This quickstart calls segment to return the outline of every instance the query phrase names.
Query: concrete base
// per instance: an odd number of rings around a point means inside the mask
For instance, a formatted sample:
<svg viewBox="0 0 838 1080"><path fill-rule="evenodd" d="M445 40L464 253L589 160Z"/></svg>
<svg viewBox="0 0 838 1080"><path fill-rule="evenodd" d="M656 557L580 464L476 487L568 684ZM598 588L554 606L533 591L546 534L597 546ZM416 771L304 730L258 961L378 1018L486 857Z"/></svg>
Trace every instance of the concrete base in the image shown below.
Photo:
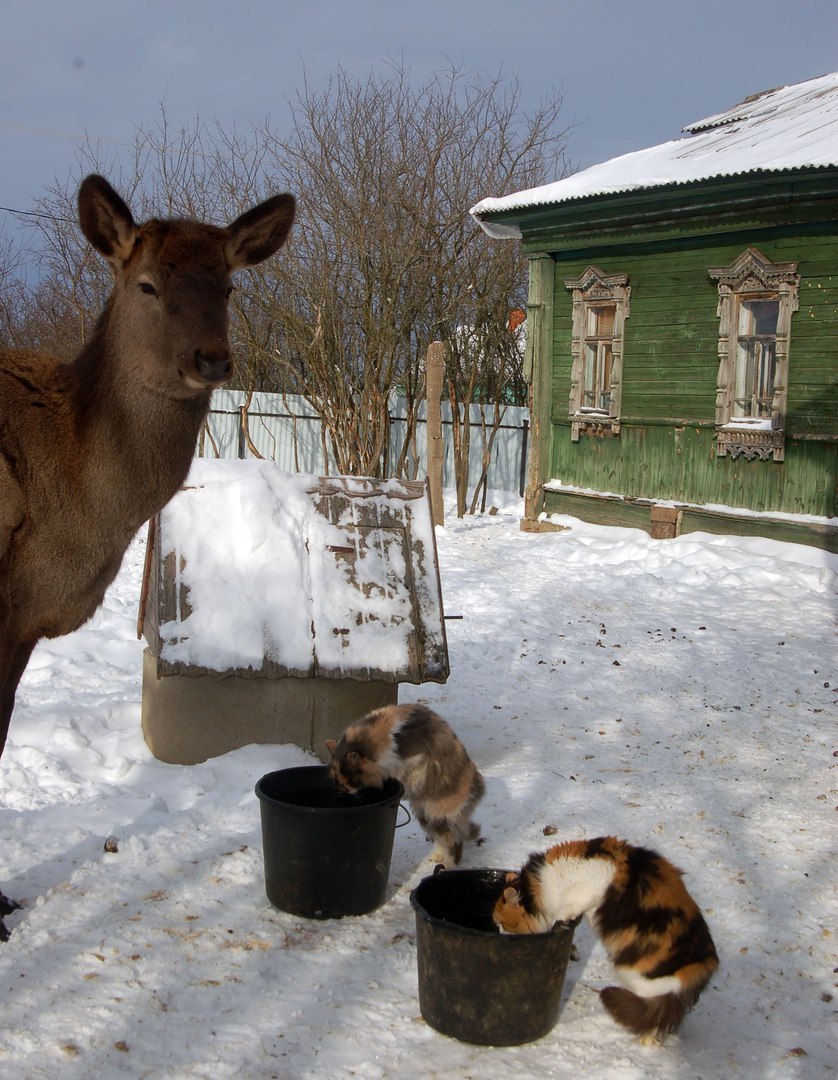
<svg viewBox="0 0 838 1080"><path fill-rule="evenodd" d="M195 764L251 743L268 744L292 743L325 758L325 739L338 737L348 724L373 709L398 702L398 684L345 679L255 678L215 675L157 677L155 659L147 648L144 653L142 708L142 729L147 744L157 759L174 764Z"/></svg>

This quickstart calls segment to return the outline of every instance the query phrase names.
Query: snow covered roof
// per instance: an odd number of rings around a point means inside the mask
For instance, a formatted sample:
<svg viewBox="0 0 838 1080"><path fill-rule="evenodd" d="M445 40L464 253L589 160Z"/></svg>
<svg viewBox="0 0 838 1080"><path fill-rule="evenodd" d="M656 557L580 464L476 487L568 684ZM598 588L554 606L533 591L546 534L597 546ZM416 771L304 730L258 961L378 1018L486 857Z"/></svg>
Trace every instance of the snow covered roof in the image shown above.
<svg viewBox="0 0 838 1080"><path fill-rule="evenodd" d="M752 95L731 109L685 126L688 136L617 157L563 179L498 198L484 198L469 211L489 235L498 238L520 238L521 231L515 223L486 220L486 215L563 203L580 199L761 172L777 173L806 168L838 166L838 71L814 79Z"/></svg>
<svg viewBox="0 0 838 1080"><path fill-rule="evenodd" d="M157 661L158 676L206 671L255 673L268 677L372 679L387 682L445 682L449 672L435 541L428 491L425 482L286 474L269 461L195 459L186 485L159 514L152 536L140 614L141 628Z"/></svg>

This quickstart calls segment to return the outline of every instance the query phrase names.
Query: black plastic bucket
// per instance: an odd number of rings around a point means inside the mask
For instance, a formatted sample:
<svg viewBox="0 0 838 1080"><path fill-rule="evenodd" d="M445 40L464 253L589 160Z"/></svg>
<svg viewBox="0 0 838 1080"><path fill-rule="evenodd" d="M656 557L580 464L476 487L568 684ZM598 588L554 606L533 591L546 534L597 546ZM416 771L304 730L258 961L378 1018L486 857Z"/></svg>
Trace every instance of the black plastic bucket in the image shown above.
<svg viewBox="0 0 838 1080"><path fill-rule="evenodd" d="M282 911L310 918L324 919L366 914L383 904L387 887L399 801L405 792L399 780L386 780L383 789L366 789L354 795L343 794L332 779L327 766L304 766L275 771L262 777L254 789L260 801L266 893L270 902Z"/></svg>
<svg viewBox="0 0 838 1080"><path fill-rule="evenodd" d="M575 925L558 925L546 933L526 935L500 934L491 917L492 909L504 886L505 869L448 870L423 879L409 897L416 916L418 976L420 1012L427 1023L439 1032L469 1043L503 1046L530 1042L547 1034L557 1022L561 996Z"/></svg>

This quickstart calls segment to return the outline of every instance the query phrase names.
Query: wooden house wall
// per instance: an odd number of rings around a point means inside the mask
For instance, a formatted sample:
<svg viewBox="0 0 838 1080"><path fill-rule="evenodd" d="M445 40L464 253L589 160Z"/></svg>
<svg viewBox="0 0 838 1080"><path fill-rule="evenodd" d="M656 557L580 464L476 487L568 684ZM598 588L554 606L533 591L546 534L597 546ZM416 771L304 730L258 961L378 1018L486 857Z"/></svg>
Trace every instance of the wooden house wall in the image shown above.
<svg viewBox="0 0 838 1080"><path fill-rule="evenodd" d="M556 260L554 300L550 475L565 484L636 497L729 505L756 510L834 516L836 477L836 357L838 353L838 235L814 235L804 227L795 234L782 229L767 237L737 230L725 235L674 236L640 248L624 242L554 253ZM772 261L797 261L800 277L799 310L792 316L785 463L716 457L714 424L718 365L717 287L707 273L709 267L729 264L749 246L755 246ZM563 281L578 277L592 263L610 273L627 273L631 290L631 312L625 329L620 436L583 434L577 443L570 441L569 412L572 296Z"/></svg>

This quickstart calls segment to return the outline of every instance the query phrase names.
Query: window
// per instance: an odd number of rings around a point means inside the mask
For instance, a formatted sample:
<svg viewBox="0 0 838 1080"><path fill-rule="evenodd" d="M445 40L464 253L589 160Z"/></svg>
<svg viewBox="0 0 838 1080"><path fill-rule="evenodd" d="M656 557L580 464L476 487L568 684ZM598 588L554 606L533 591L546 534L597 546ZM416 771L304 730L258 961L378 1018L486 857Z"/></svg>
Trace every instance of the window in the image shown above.
<svg viewBox="0 0 838 1080"><path fill-rule="evenodd" d="M584 373L581 406L583 410L599 411L608 414L611 398L611 378L613 358L613 341L616 304L612 303L589 304L586 308L586 330L583 347L584 351Z"/></svg>
<svg viewBox="0 0 838 1080"><path fill-rule="evenodd" d="M718 281L719 357L716 409L717 455L777 461L784 459L787 378L791 315L797 310L799 280L796 263L772 263L755 249L748 249L729 266L709 269L710 276Z"/></svg>
<svg viewBox="0 0 838 1080"><path fill-rule="evenodd" d="M630 290L627 275L607 275L597 266L590 266L579 279L565 281L565 286L573 292L571 388L569 406L572 441L578 441L582 432L619 434L621 397L623 340L624 324L629 315Z"/></svg>
<svg viewBox="0 0 838 1080"><path fill-rule="evenodd" d="M766 419L772 417L776 364L776 342L779 311L779 299L760 298L739 301L737 352L734 374L734 391L732 411L732 419Z"/></svg>

